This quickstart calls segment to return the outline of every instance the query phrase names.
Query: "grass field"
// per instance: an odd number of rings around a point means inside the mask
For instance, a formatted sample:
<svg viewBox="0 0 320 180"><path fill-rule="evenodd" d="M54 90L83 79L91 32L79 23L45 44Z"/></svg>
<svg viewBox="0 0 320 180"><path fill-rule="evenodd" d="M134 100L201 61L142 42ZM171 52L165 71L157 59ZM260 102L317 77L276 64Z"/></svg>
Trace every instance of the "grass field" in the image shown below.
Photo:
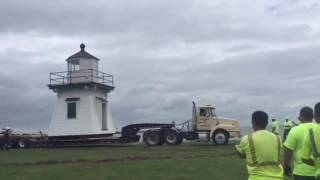
<svg viewBox="0 0 320 180"><path fill-rule="evenodd" d="M199 142L184 143L179 146L170 146L148 147L141 145L115 146L88 148L73 148L39 149L13 150L7 152L4 151L0 152L0 179L13 180L73 180L73 179L80 180L105 180L118 179L123 180L128 179L151 180L158 180L162 179L171 180L191 179L206 180L243 180L247 179L247 173L244 160L240 160L234 153L232 144L224 146L214 146L209 143Z"/></svg>

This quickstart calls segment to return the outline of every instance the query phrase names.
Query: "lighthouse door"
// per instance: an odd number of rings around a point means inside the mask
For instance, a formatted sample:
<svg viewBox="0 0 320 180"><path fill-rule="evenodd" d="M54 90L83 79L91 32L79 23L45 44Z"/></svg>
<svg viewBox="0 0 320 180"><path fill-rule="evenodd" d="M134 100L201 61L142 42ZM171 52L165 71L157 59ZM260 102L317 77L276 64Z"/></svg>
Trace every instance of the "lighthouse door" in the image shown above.
<svg viewBox="0 0 320 180"><path fill-rule="evenodd" d="M102 103L102 112L101 110L102 114L101 116L102 118L102 130L107 130L107 123L106 108L106 103Z"/></svg>

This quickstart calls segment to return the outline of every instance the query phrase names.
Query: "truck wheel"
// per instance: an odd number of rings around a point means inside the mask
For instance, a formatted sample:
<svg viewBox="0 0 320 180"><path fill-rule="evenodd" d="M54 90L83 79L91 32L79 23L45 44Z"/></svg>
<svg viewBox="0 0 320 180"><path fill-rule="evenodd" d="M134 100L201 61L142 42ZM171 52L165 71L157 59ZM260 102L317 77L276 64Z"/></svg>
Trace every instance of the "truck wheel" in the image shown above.
<svg viewBox="0 0 320 180"><path fill-rule="evenodd" d="M212 137L213 142L217 145L224 145L228 143L229 139L228 133L227 132L222 130L219 130L215 132Z"/></svg>
<svg viewBox="0 0 320 180"><path fill-rule="evenodd" d="M147 146L150 146L161 145L161 138L159 132L155 131L148 131L144 136L144 140ZM162 143L163 145L163 142Z"/></svg>
<svg viewBox="0 0 320 180"><path fill-rule="evenodd" d="M177 145L181 143L182 142L182 138L181 137L177 131L173 130L172 131L171 129L167 131L164 138L166 143L166 144L171 145Z"/></svg>
<svg viewBox="0 0 320 180"><path fill-rule="evenodd" d="M28 147L28 143L26 139L19 139L17 145L18 148L23 149Z"/></svg>

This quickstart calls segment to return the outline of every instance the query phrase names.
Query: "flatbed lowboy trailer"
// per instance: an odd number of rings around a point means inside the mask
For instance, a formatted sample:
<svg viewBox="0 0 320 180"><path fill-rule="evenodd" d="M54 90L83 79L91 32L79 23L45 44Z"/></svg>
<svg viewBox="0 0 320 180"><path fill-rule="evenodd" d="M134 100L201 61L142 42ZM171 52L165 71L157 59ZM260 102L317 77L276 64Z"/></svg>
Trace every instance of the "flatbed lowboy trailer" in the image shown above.
<svg viewBox="0 0 320 180"><path fill-rule="evenodd" d="M121 144L134 143L139 142L140 138L138 134L139 131L148 129L148 130L152 129L156 129L167 130L172 128L175 126L172 124L148 123L144 123L140 124L133 124L126 126L122 128L121 134L102 134L80 135L56 136L48 136L40 132L31 134L23 133L14 133L14 132L10 134L10 141L11 147L16 148L49 147L61 147L84 146L99 146L113 144ZM3 133L0 133L0 142L3 142Z"/></svg>

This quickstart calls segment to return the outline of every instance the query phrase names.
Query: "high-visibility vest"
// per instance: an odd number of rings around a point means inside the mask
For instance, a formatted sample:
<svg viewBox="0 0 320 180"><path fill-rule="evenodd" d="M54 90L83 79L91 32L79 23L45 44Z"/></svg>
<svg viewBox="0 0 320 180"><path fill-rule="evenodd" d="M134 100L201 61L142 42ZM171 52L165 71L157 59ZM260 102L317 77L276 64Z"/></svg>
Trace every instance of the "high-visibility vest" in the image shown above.
<svg viewBox="0 0 320 180"><path fill-rule="evenodd" d="M279 134L279 125L277 121L276 121L272 123L272 133L277 134Z"/></svg>
<svg viewBox="0 0 320 180"><path fill-rule="evenodd" d="M284 128L287 129L291 129L292 127L292 123L289 119L289 121L285 121Z"/></svg>
<svg viewBox="0 0 320 180"><path fill-rule="evenodd" d="M312 151L313 157L316 159L320 157L320 154L317 148L316 142L313 129L311 128L309 131L310 140Z"/></svg>
<svg viewBox="0 0 320 180"><path fill-rule="evenodd" d="M281 149L280 137L278 135L277 138L277 147L278 151L277 152L277 157L278 155L277 161L270 161L258 162L256 152L256 150L253 139L252 134L250 134L249 136L248 134L248 139L250 151L251 156L252 160L252 163L248 163L249 166L259 166L276 165L280 165L281 163L280 157Z"/></svg>

